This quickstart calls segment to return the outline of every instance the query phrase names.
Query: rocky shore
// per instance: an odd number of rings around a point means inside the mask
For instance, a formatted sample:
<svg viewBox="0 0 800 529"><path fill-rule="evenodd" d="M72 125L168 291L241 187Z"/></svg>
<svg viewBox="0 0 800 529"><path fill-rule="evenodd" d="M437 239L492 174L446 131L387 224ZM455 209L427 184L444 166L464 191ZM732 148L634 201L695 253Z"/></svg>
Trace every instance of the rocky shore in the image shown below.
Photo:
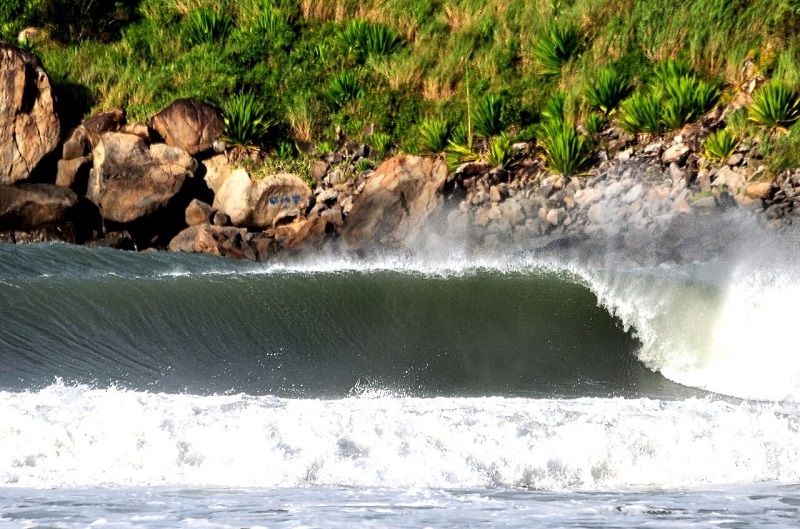
<svg viewBox="0 0 800 529"><path fill-rule="evenodd" d="M229 149L222 140L223 120L217 108L190 98L176 101L144 123L127 123L122 110L113 110L88 118L72 131L62 131L50 82L36 56L0 42L0 241L10 243L55 241L141 251L162 250L210 254L261 262L298 252L342 249L363 254L377 248L401 248L435 230L439 237L460 237L469 248L511 247L526 250L571 246L597 241L635 248L649 244L659 259L675 258L680 244L658 245L677 228L700 219L718 218L724 212L736 211L776 230L789 226L800 211L800 170L767 180L757 144L742 144L730 158L715 165L702 157L702 139L719 125L725 111L721 108L671 137L634 138L613 127L603 132L603 147L589 172L569 179L546 171L533 144L516 144L513 160L503 168L468 162L451 173L442 157L399 156L383 161L373 170L359 171L359 160L373 158L368 146L343 143L337 152L314 158L308 175L277 174L255 177L244 168L252 153Z"/></svg>

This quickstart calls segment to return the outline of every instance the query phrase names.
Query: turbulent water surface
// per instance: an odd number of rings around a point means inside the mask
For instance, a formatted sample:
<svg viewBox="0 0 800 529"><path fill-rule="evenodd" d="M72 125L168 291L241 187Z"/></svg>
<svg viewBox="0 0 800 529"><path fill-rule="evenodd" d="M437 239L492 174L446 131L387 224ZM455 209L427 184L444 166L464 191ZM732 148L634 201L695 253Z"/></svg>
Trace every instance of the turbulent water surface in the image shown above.
<svg viewBox="0 0 800 529"><path fill-rule="evenodd" d="M291 265L251 265L204 257L164 254L140 255L59 245L0 247L0 527L82 527L105 524L121 527L498 527L690 527L797 526L800 519L800 355L793 335L800 276L795 245L770 243L768 251L744 251L741 256L680 266L591 266L519 255L475 261L407 258L364 261L329 258Z"/></svg>

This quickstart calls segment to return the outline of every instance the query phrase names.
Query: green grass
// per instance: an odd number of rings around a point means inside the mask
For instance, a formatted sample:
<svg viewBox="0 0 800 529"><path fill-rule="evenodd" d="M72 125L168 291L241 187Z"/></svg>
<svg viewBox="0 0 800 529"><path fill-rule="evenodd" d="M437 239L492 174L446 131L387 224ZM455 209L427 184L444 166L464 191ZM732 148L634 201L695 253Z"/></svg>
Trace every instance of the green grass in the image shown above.
<svg viewBox="0 0 800 529"><path fill-rule="evenodd" d="M69 105L66 129L87 114L122 106L131 121L143 121L177 97L197 97L221 106L238 93L253 94L275 122L274 130L286 140L332 141L338 128L352 141L364 141L374 129L389 135L393 145L407 152L419 148L417 132L426 116L436 116L455 127L470 121L477 136L494 137L505 131L533 131L547 116L554 94L563 94L568 120L598 112L632 131L658 133L697 119L718 100L729 101L744 82L744 68L796 90L800 85L800 11L792 0L686 0L678 10L668 0L573 0L554 3L550 0L263 0L119 0L111 10L106 3L87 0L0 0L0 36L9 40L28 24L47 30L31 43ZM773 116L761 104L749 113L751 126L786 129L794 120ZM503 105L487 104L492 97Z"/></svg>

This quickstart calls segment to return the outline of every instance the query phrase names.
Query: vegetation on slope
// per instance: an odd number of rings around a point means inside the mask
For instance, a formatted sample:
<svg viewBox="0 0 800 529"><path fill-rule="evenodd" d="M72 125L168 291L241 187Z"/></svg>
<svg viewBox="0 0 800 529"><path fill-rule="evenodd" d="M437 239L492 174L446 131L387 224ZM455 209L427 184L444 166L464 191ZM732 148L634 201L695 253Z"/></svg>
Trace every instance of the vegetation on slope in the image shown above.
<svg viewBox="0 0 800 529"><path fill-rule="evenodd" d="M678 7L669 0L125 0L0 0L0 37L11 40L27 25L46 29L30 42L60 89L74 123L86 114L114 107L124 107L130 120L143 120L178 97L198 97L228 109L252 99L259 118L254 138L236 138L241 144L256 143L285 157L294 155L285 142L332 145L341 130L350 140L380 145L384 152L433 152L450 147L452 160L468 159L470 151L494 147L493 159L505 159L499 149L511 142L491 140L501 135L529 140L543 134L550 166L556 168L567 153L548 154L561 142L579 151L582 161L591 138L573 138L573 132L595 129L614 119L632 133L666 133L696 119L718 102L733 102L753 79L772 79L770 94L757 92L746 119L737 121L738 134L765 138L763 151L774 172L800 164L800 133L794 132L800 84L800 0L688 0ZM549 124L548 107L557 93L563 115L557 126Z"/></svg>

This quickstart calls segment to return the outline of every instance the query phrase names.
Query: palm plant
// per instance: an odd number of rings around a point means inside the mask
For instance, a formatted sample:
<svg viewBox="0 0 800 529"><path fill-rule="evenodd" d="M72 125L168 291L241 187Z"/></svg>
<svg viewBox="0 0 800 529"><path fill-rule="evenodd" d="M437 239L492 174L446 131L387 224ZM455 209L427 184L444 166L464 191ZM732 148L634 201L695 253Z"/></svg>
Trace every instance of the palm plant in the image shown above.
<svg viewBox="0 0 800 529"><path fill-rule="evenodd" d="M546 77L551 77L560 75L562 67L580 51L582 36L577 26L569 24L553 23L537 40L533 51L539 74Z"/></svg>
<svg viewBox="0 0 800 529"><path fill-rule="evenodd" d="M347 46L363 59L371 55L382 56L392 54L402 46L403 42L400 36L391 28L383 24L373 24L361 19L354 19L349 22L340 35Z"/></svg>
<svg viewBox="0 0 800 529"><path fill-rule="evenodd" d="M493 94L488 94L478 102L473 111L472 121L476 134L480 137L487 138L498 135L503 131L502 119L502 115L504 104L504 99L500 96Z"/></svg>
<svg viewBox="0 0 800 529"><path fill-rule="evenodd" d="M388 133L376 132L371 135L367 138L366 142L374 151L378 159L382 160L387 156L392 144L391 137Z"/></svg>
<svg viewBox="0 0 800 529"><path fill-rule="evenodd" d="M636 92L621 104L621 116L619 120L620 124L624 130L632 134L645 133L653 134L662 132L664 128L663 123L661 119L662 111L661 99L660 94L654 93L645 94L641 92Z"/></svg>
<svg viewBox="0 0 800 529"><path fill-rule="evenodd" d="M452 128L446 120L435 118L425 118L419 126L419 135L418 140L419 148L424 152L434 154L444 151L447 147L450 137Z"/></svg>
<svg viewBox="0 0 800 529"><path fill-rule="evenodd" d="M466 145L456 143L451 140L448 145L445 151L445 160L450 171L455 171L460 166L465 163L474 162L480 160L480 155L474 152L471 148Z"/></svg>
<svg viewBox="0 0 800 529"><path fill-rule="evenodd" d="M728 159L733 154L740 143L736 136L726 129L720 129L710 134L705 141L705 157L710 160L717 161L723 161Z"/></svg>
<svg viewBox="0 0 800 529"><path fill-rule="evenodd" d="M327 91L327 96L329 100L335 107L339 108L343 107L352 100L360 98L364 96L364 90L354 71L344 71L331 79Z"/></svg>
<svg viewBox="0 0 800 529"><path fill-rule="evenodd" d="M230 32L233 26L233 21L227 14L220 12L216 12L206 8L198 8L188 14L186 21L186 36L190 45L215 43L224 39Z"/></svg>
<svg viewBox="0 0 800 529"><path fill-rule="evenodd" d="M586 88L584 95L589 105L590 109L602 112L606 116L613 114L623 100L629 96L633 88L630 82L624 75L620 74L615 70L608 68L600 71L590 84Z"/></svg>
<svg viewBox="0 0 800 529"><path fill-rule="evenodd" d="M566 97L563 91L556 91L547 100L541 113L544 120L555 121L564 121L566 117Z"/></svg>
<svg viewBox="0 0 800 529"><path fill-rule="evenodd" d="M223 104L223 119L225 126L224 140L232 145L249 148L260 146L266 138L273 123L267 116L266 107L251 94L240 94L232 97Z"/></svg>
<svg viewBox="0 0 800 529"><path fill-rule="evenodd" d="M591 138L595 139L601 134L606 127L608 123L604 116L593 112L592 114L588 115L584 121L584 127Z"/></svg>
<svg viewBox="0 0 800 529"><path fill-rule="evenodd" d="M766 84L755 92L753 96L753 102L748 110L748 116L750 120L759 125L774 131L787 131L789 126L800 118L800 96L797 92L779 81L773 80Z"/></svg>
<svg viewBox="0 0 800 529"><path fill-rule="evenodd" d="M510 136L506 133L502 133L491 141L486 152L486 160L489 165L493 167L506 167L512 159L512 142Z"/></svg>
<svg viewBox="0 0 800 529"><path fill-rule="evenodd" d="M548 168L553 171L564 176L569 177L583 170L586 166L591 156L591 144L577 130L572 124L561 121L547 121L540 126L539 143L544 152L543 158Z"/></svg>

